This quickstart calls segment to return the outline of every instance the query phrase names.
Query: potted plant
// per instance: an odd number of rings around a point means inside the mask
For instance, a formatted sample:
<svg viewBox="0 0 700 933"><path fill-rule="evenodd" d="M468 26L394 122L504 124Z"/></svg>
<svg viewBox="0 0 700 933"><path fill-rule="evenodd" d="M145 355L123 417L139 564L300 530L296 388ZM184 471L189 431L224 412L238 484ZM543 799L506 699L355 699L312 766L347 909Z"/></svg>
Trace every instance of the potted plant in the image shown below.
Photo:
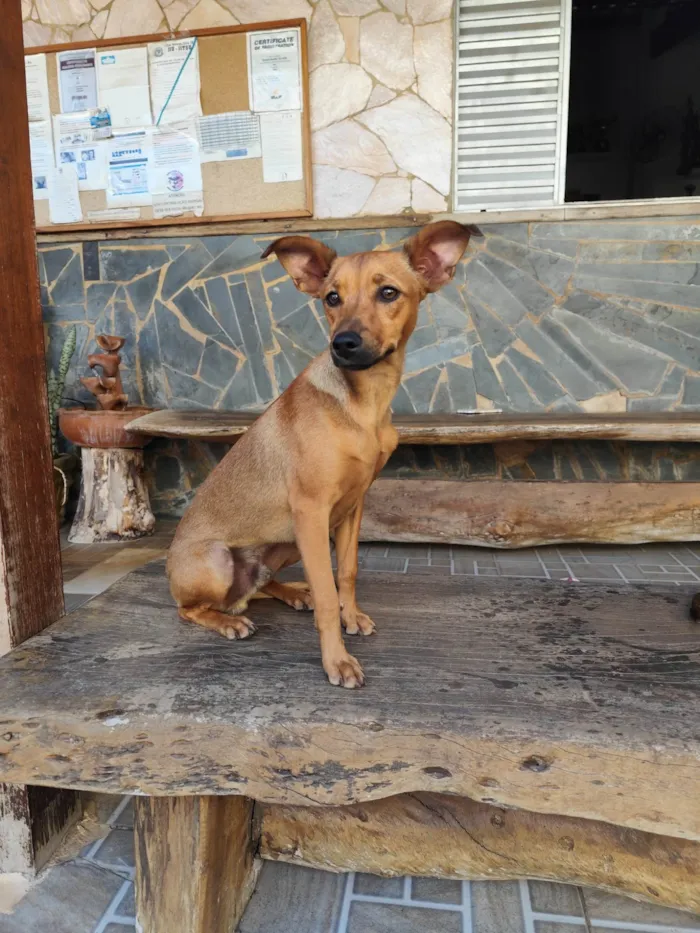
<svg viewBox="0 0 700 933"><path fill-rule="evenodd" d="M66 505L78 462L77 457L71 453L60 453L58 447L58 413L64 392L66 378L72 357L76 347L76 328L73 326L68 329L61 352L57 371L51 371L47 377L49 413L56 504L60 525L64 522Z"/></svg>

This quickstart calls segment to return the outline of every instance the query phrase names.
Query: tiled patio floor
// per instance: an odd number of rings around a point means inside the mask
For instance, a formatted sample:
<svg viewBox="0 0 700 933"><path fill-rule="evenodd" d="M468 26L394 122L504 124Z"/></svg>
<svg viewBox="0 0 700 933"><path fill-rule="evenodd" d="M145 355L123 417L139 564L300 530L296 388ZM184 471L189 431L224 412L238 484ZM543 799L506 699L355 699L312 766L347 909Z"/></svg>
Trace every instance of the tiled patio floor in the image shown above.
<svg viewBox="0 0 700 933"><path fill-rule="evenodd" d="M254 896L242 921L240 933L560 933L620 931L631 933L700 933L700 917L655 907L589 889L542 882L454 882L423 878L383 879L366 875L337 875L276 863L266 863ZM552 547L506 552L464 547L372 544L361 546L361 566L368 570L420 574L461 574L567 580L574 586L594 582L662 582L672 585L700 582L700 545L653 545L629 547ZM0 913L0 933L124 933L136 929L134 917L132 811L129 799L102 797L95 800L104 821L100 838L72 852L64 850L63 859L43 873L10 913ZM127 545L65 546L64 571L67 610L72 610L136 567L165 553L173 526L161 522L156 536ZM190 933L183 929L163 933Z"/></svg>

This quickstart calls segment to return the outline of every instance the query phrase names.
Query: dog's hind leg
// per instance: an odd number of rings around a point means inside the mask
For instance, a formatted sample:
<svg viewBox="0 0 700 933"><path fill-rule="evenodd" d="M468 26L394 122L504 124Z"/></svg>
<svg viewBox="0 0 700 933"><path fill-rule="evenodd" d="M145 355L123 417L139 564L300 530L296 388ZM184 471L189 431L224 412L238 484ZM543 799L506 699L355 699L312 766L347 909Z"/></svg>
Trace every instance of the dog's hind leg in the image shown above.
<svg viewBox="0 0 700 933"><path fill-rule="evenodd" d="M297 610L314 610L314 605L313 598L308 584L301 582L294 582L282 583L275 581L271 581L263 587L260 592L266 595L279 600Z"/></svg>

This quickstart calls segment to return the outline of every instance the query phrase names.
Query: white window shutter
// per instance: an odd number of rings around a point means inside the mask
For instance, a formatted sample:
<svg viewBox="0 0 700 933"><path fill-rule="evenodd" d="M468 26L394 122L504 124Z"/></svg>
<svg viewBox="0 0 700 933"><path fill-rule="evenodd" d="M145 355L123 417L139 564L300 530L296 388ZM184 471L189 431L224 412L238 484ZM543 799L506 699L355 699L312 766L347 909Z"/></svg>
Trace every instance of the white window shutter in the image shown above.
<svg viewBox="0 0 700 933"><path fill-rule="evenodd" d="M546 207L563 202L567 127L569 50L571 0L459 0L457 38L454 211Z"/></svg>

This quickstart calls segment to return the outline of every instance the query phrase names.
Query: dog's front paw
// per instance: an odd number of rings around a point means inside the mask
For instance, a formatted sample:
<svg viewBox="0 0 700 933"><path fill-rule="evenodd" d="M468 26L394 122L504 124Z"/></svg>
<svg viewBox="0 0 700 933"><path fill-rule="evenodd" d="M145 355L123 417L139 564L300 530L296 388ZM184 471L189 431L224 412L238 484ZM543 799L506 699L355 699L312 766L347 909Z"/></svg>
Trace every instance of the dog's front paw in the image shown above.
<svg viewBox="0 0 700 933"><path fill-rule="evenodd" d="M340 686L351 689L363 686L365 681L363 670L358 661L353 657L347 653L343 656L341 656L336 660L324 660L324 668L331 684L335 686Z"/></svg>
<svg viewBox="0 0 700 933"><path fill-rule="evenodd" d="M374 634L376 630L376 626L372 619L364 613L357 611L341 616L341 620L348 635L355 635L360 634L367 636Z"/></svg>
<svg viewBox="0 0 700 933"><path fill-rule="evenodd" d="M256 628L252 621L246 617L242 616L230 616L222 625L220 631L228 640L239 640L247 638L255 633Z"/></svg>

